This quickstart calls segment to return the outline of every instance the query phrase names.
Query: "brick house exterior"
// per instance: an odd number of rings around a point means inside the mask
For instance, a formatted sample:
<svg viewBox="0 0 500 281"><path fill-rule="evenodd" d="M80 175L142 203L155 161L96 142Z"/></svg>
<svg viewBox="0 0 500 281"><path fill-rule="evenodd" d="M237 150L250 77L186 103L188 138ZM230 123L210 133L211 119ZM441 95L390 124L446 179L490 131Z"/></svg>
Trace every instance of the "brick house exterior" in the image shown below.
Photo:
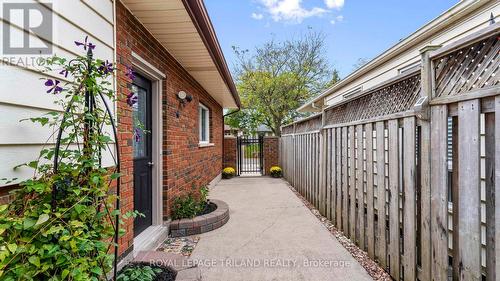
<svg viewBox="0 0 500 281"><path fill-rule="evenodd" d="M151 62L155 67L164 72L167 77L163 83L162 108L164 113L163 132L164 136L163 153L165 177L163 183L167 197L179 195L190 189L193 184L199 186L207 184L220 173L220 168L222 164L222 108L197 82L158 42L122 4L118 2L117 11L117 41L118 47L117 54L118 66L122 71L118 71L120 110L120 133L126 141L122 145L122 154L126 163L131 159L131 152L132 146L130 142L133 133L131 129L131 109L126 103L126 97L129 92L130 79L124 75L127 67L132 65L131 56L132 51ZM196 105L200 102L209 107L211 111L210 121L211 141L215 146L198 147L198 113ZM193 95L193 101L181 110L179 119L175 116L179 106L176 95L181 89ZM169 213L169 209L165 208L165 218Z"/></svg>
<svg viewBox="0 0 500 281"><path fill-rule="evenodd" d="M122 213L134 210L134 186L133 148L132 141L133 137L132 110L126 102L126 98L130 91L131 80L125 75L126 69L133 64L133 53L141 57L166 76L162 81L161 98L162 103L161 108L163 117L162 126L162 172L163 218L166 222L169 218L173 201L180 196L192 192L197 194L201 186L206 186L220 175L223 164L223 108L186 70L146 28L131 12L123 3L117 2L116 10L117 60L118 74L117 81L119 132L122 162L125 175L122 179ZM205 146L199 146L198 115L198 106L199 102L210 110L210 144ZM120 239L120 254L123 256L132 250L134 242L134 222L130 220L125 223L127 234ZM181 107L177 95L178 91L184 91L192 95L192 101Z"/></svg>

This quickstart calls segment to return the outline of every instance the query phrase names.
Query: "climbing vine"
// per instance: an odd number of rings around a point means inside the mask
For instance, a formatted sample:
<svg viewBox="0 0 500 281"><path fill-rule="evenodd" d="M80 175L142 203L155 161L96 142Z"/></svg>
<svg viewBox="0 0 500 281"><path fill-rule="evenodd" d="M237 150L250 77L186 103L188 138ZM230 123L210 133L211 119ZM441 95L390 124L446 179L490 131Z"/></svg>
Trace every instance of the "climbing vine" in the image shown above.
<svg viewBox="0 0 500 281"><path fill-rule="evenodd" d="M55 111L27 120L52 129L54 133L49 139L52 143L54 139L60 140L56 146L48 146L41 151L37 160L21 165L35 169L34 177L20 183L20 189L15 191L14 201L7 205L0 206L0 280L105 280L113 265L112 251L115 246L114 239L116 225L112 221L120 212L115 206L116 198L113 187L120 176L112 167L106 168L103 159L116 157L112 151L114 139L110 129L112 118L106 111L107 104L116 100L111 82L116 69L112 63L94 58L92 51L97 47L86 39L82 42L74 42L86 53L71 60L55 56L47 60L44 72L50 77L43 81L46 91L45 95L54 95L59 97L57 103L65 112ZM126 219L138 213L132 212L121 217ZM133 106L133 95L129 95L129 103ZM130 69L127 75L133 75Z"/></svg>

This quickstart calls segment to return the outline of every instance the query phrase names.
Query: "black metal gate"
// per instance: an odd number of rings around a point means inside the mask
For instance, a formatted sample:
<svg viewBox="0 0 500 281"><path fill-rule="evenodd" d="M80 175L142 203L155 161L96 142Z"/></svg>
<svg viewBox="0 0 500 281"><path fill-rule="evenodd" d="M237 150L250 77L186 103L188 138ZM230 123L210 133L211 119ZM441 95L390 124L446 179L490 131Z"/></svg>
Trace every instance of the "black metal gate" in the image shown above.
<svg viewBox="0 0 500 281"><path fill-rule="evenodd" d="M251 137L241 136L243 137L238 137L237 142L238 150L237 173L238 175L247 174L263 174L263 136L255 137Z"/></svg>

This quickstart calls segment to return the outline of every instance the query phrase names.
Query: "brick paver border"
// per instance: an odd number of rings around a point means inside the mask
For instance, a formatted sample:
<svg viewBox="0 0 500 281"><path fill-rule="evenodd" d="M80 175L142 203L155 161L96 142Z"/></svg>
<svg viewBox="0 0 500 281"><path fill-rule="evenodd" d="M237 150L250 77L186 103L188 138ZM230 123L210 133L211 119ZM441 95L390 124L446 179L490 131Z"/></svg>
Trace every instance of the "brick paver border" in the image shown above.
<svg viewBox="0 0 500 281"><path fill-rule="evenodd" d="M221 227L229 220L229 209L227 204L220 200L212 199L209 201L213 203L218 206L216 210L208 214L196 217L192 219L185 219L175 220L171 222L170 227L170 231L171 237L176 237L194 235L203 233L211 231Z"/></svg>

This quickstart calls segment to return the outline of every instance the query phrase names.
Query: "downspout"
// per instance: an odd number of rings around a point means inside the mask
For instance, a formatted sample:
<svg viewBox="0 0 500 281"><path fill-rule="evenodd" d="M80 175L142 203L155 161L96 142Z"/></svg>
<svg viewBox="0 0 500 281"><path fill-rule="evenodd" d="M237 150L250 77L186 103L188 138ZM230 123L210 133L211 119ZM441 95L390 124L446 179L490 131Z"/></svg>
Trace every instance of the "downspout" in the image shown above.
<svg viewBox="0 0 500 281"><path fill-rule="evenodd" d="M241 109L239 106L238 109L232 112L230 112L226 114L223 115L223 118L231 115L240 111L241 111Z"/></svg>

